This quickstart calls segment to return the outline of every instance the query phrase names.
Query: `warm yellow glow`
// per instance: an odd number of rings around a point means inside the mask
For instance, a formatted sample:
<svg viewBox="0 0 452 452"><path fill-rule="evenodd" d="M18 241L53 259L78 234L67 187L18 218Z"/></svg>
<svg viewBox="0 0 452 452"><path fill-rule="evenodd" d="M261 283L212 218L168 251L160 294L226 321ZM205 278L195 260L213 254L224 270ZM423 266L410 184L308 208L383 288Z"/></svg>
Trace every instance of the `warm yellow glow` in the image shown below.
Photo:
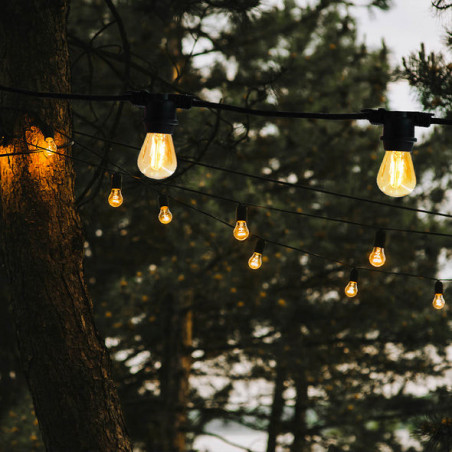
<svg viewBox="0 0 452 452"><path fill-rule="evenodd" d="M138 168L145 176L154 179L163 179L172 175L175 171L177 167L177 161L172 137L170 134L154 133L148 133L146 137L138 158Z"/></svg>
<svg viewBox="0 0 452 452"><path fill-rule="evenodd" d="M371 265L375 267L379 267L383 266L386 261L386 257L384 252L384 248L376 247L375 246L369 256L369 261Z"/></svg>
<svg viewBox="0 0 452 452"><path fill-rule="evenodd" d="M442 293L436 293L433 300L432 304L434 308L439 310L443 308L445 305L445 301Z"/></svg>
<svg viewBox="0 0 452 452"><path fill-rule="evenodd" d="M50 156L57 152L57 146L53 138L51 137L47 137L46 139L45 137L45 142L43 146L41 146L45 149L43 151L45 156Z"/></svg>
<svg viewBox="0 0 452 452"><path fill-rule="evenodd" d="M412 192L416 185L416 177L412 160L411 152L391 151L386 151L385 155L379 170L377 178L377 184L380 190L387 195L393 197L400 197L405 196Z"/></svg>
<svg viewBox="0 0 452 452"><path fill-rule="evenodd" d="M246 221L242 221L240 220L236 222L236 225L234 229L233 234L236 239L240 241L246 240L249 236L249 232Z"/></svg>
<svg viewBox="0 0 452 452"><path fill-rule="evenodd" d="M250 259L249 258L248 264L250 268L255 270L260 268L262 264L262 254L260 253L254 252Z"/></svg>
<svg viewBox="0 0 452 452"><path fill-rule="evenodd" d="M108 198L108 201L111 207L118 207L122 205L123 201L123 197L120 189L118 188L112 188L112 189Z"/></svg>
<svg viewBox="0 0 452 452"><path fill-rule="evenodd" d="M356 296L358 292L358 289L357 282L354 281L350 281L345 288L345 292L346 296L351 298Z"/></svg>
<svg viewBox="0 0 452 452"><path fill-rule="evenodd" d="M172 220L172 214L168 206L161 206L160 211L158 217L159 221L163 224L167 224L171 222Z"/></svg>

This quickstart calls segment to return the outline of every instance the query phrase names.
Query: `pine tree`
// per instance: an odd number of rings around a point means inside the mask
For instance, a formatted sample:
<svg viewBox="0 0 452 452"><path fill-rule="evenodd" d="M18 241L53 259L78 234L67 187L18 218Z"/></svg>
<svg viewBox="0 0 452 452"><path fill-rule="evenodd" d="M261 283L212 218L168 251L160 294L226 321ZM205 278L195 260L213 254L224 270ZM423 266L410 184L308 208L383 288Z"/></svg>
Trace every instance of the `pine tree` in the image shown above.
<svg viewBox="0 0 452 452"><path fill-rule="evenodd" d="M187 451L214 419L268 433L267 450L311 450L313 446L361 451L387 446L403 451L395 432L410 427L410 420L442 403L444 391L441 387L421 398L410 391L410 382L444 372L425 351L433 348L443 358L450 330L445 315L432 311L430 281L360 271L358 299L348 300L343 294L349 268L267 242L262 269L254 272L245 265L254 248L254 237L241 244L232 238L232 230L195 209L201 210L233 224L237 201L296 212L292 214L249 206L248 223L252 234L356 265L365 265L377 227L445 231L447 226L433 218L387 207L377 207L316 192L222 172L201 163L386 202L374 183L382 155L378 129L366 123L261 118L197 109L179 113L180 124L174 136L179 158L179 172L164 184L135 180L137 151L113 143L119 141L139 147L142 133L141 114L129 105L91 104L74 107L77 192L86 234L85 265L97 322L114 358L114 372L132 439L143 450ZM72 10L69 25L74 91L109 93L144 88L157 92L183 92L254 108L323 112L356 112L364 108L386 106L385 91L389 78L386 47L373 52L357 42L356 25L343 1L324 0L302 7L289 0L281 7L268 8L253 0L244 2L204 1L105 3L85 1ZM387 240L388 269L435 276L438 257L447 244L442 238L390 232ZM440 152L430 153L428 143L414 152L418 179L432 172L445 175L448 155L444 140ZM447 193L423 188L393 205L441 207ZM108 207L109 173L123 169L124 205L115 210ZM174 222L165 226L157 222L157 192L169 193ZM372 224L368 229L295 214L300 212ZM230 202L178 189L176 185L235 200ZM373 2L374 7L387 7L387 1ZM77 131L99 137L90 139Z"/></svg>

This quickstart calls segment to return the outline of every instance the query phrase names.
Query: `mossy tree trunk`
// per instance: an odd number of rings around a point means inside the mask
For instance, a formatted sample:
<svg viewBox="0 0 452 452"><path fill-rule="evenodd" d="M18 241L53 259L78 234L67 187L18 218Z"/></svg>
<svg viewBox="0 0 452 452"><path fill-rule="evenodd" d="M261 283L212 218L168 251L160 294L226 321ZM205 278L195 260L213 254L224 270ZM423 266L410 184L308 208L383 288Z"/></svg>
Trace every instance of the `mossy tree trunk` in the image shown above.
<svg viewBox="0 0 452 452"><path fill-rule="evenodd" d="M42 152L0 158L1 231L5 263L11 284L14 318L23 369L32 395L44 443L48 451L131 451L131 446L125 427L115 385L111 379L109 356L93 322L92 304L87 293L82 273L83 243L80 221L74 206L74 177L67 144L71 133L70 105L66 101L32 98L4 92L0 96L1 114L9 139L0 149L0 153L27 153L34 147L26 143L41 144L43 123L53 128L60 155L45 156ZM66 37L67 0L16 0L3 3L0 18L0 84L39 91L66 92L70 90L69 60Z"/></svg>

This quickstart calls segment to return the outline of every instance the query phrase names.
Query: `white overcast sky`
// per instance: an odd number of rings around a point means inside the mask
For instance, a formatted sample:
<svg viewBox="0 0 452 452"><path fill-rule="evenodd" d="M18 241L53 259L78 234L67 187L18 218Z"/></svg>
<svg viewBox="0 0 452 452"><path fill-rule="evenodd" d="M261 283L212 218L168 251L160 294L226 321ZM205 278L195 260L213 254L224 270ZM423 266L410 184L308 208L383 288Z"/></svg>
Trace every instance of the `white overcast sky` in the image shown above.
<svg viewBox="0 0 452 452"><path fill-rule="evenodd" d="M391 64L400 65L403 57L419 50L420 44L424 42L427 53L434 51L445 51L445 27L452 24L452 13L446 12L441 14L434 10L430 0L393 0L392 7L388 12L372 10L371 15L366 8L355 8L355 15L358 19L359 33L359 39L371 47L379 46L383 38L391 53ZM412 89L405 82L399 82L391 85L389 92L390 108L396 110L417 110L421 108Z"/></svg>

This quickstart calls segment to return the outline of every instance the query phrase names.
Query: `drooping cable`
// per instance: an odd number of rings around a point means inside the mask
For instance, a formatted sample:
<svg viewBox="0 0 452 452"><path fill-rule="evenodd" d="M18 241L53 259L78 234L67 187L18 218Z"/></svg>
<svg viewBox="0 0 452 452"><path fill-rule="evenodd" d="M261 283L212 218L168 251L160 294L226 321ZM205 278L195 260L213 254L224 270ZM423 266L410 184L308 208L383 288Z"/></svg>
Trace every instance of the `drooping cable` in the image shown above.
<svg viewBox="0 0 452 452"><path fill-rule="evenodd" d="M282 181L241 171L221 167L189 159L190 158L179 157L179 161L184 161L196 165L223 172L228 174L232 174L274 184L303 190L312 191L334 196L372 204L379 205L396 209L406 210L418 213L422 213L435 216L440 216L448 218L452 218L452 214L424 209L415 208L407 206L391 204L391 203L364 198L324 189L320 187L316 187ZM116 145L125 147L130 149L139 150L136 146L116 141L109 140L109 143ZM75 131L72 133L103 141L105 140L100 137L82 132ZM397 230L396 228L392 229L384 228L386 230ZM166 185L171 185L171 182L165 182ZM407 229L400 232L409 232ZM367 227L361 223L360 226ZM264 207L270 209L272 207Z"/></svg>
<svg viewBox="0 0 452 452"><path fill-rule="evenodd" d="M257 239L261 239L265 243L270 244L294 251L316 258L326 261L338 264L345 269L346 268L356 268L356 270L360 270L374 272L394 276L399 276L424 279L434 281L438 281L437 277L423 275L405 272L391 271L353 265L335 258L328 257L321 254L280 242L260 235L254 234ZM205 216L230 228L234 228L235 226L211 213L198 208L172 196L168 196L179 204L184 206ZM135 176L130 173L119 165L115 164L115 167L121 171L122 173L139 181L158 193L160 192L147 179ZM55 152L55 154L72 159L75 158L66 154ZM88 162L81 159L77 158L75 159L88 165L93 166L93 162ZM441 281L452 281L452 278L450 279L441 278ZM42 148L43 151L47 149Z"/></svg>

